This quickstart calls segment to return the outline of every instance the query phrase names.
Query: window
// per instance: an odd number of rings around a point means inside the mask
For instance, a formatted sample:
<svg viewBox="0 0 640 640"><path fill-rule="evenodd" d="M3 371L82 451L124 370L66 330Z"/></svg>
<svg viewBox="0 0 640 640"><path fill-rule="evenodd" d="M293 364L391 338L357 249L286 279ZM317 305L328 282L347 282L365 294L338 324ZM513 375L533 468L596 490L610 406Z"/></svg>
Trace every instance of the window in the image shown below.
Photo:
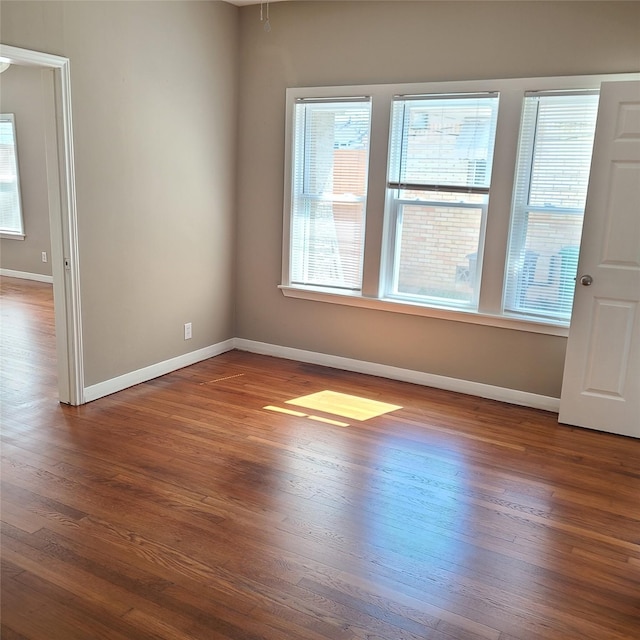
<svg viewBox="0 0 640 640"><path fill-rule="evenodd" d="M0 119L0 233L4 235L23 237L24 233L21 204L14 118L13 114L1 114Z"/></svg>
<svg viewBox="0 0 640 640"><path fill-rule="evenodd" d="M332 100L327 101L317 100L299 100L295 106L293 180L291 211L291 283L299 285L307 285L357 291L361 290L368 163L371 103L367 99Z"/></svg>
<svg viewBox="0 0 640 640"><path fill-rule="evenodd" d="M498 96L494 94L463 96L396 97L392 107L391 137L389 169L389 218L390 256L385 291L388 297L438 304L475 308L478 301L476 276L486 218L498 108Z"/></svg>
<svg viewBox="0 0 640 640"><path fill-rule="evenodd" d="M288 90L282 292L287 296L566 336L570 318L601 82L633 80L637 74L613 75L293 89Z"/></svg>
<svg viewBox="0 0 640 640"><path fill-rule="evenodd" d="M569 320L571 312L574 287L596 121L598 102L598 92L578 92L565 94L528 94L524 100L511 219L510 246L506 272L505 309L512 312Z"/></svg>

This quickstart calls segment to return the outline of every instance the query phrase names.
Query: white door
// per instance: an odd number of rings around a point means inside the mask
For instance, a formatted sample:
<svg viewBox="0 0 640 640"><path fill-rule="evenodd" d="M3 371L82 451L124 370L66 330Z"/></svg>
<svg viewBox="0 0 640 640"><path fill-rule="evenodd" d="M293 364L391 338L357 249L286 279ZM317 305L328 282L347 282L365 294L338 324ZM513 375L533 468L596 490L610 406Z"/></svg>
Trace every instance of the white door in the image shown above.
<svg viewBox="0 0 640 640"><path fill-rule="evenodd" d="M590 181L588 192L572 319L567 348L559 417L559 422L640 438L640 82L613 82L602 84Z"/></svg>

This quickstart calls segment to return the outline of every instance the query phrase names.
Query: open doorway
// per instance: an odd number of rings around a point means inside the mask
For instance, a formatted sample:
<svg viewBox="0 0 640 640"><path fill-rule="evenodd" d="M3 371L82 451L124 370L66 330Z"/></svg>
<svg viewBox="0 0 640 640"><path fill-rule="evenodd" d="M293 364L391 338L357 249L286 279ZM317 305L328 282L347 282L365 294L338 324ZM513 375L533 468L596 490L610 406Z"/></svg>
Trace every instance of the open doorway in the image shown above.
<svg viewBox="0 0 640 640"><path fill-rule="evenodd" d="M59 56L0 44L0 57L11 64L42 68L42 92L44 104L51 106L44 110L45 149L47 173L47 192L50 230L58 384L58 399L64 403L75 405L84 403L84 387L79 280L79 270L72 123L69 59Z"/></svg>
<svg viewBox="0 0 640 640"><path fill-rule="evenodd" d="M0 387L2 395L2 419L5 426L13 425L25 411L36 413L48 406L48 415L54 415L50 405L58 400L58 393L54 323L55 318L51 283L3 275L0 279L1 319L2 331L0 337Z"/></svg>

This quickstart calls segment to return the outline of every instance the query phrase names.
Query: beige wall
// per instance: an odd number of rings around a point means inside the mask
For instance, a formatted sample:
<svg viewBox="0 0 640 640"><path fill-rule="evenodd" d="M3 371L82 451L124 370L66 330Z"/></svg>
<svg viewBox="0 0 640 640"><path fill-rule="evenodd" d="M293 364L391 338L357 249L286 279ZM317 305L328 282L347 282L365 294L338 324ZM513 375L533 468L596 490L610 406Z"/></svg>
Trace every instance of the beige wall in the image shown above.
<svg viewBox="0 0 640 640"><path fill-rule="evenodd" d="M226 340L234 335L234 306L235 184L237 107L238 9L223 2L0 2L1 40L6 44L70 57L79 234L81 288L85 357L85 382L87 386ZM193 322L193 340L183 341L183 323Z"/></svg>
<svg viewBox="0 0 640 640"><path fill-rule="evenodd" d="M270 5L272 33L263 32L257 5L240 9L222 2L0 2L0 35L3 43L70 57L76 161L86 385L94 384L235 336L555 396L559 395L565 346L562 338L285 298L280 293L285 88L290 86L418 81L633 71L640 65L640 4L628 2L459 2L427 3L377 2L277 3ZM181 325L193 321L194 339L184 342Z"/></svg>
<svg viewBox="0 0 640 640"><path fill-rule="evenodd" d="M19 169L25 236L24 240L0 238L0 268L51 277L49 216L45 152L44 109L53 109L53 104L46 104L42 88L42 73L49 74L53 72L13 65L0 76L0 113L14 113L18 148ZM41 257L43 250L47 253L49 262L43 263Z"/></svg>
<svg viewBox="0 0 640 640"><path fill-rule="evenodd" d="M277 288L281 271L284 131L284 100L286 87L367 83L390 83L637 71L640 66L640 3L631 2L330 2L276 3L270 7L272 31L265 34L259 21L259 6L241 8L240 130L238 184L237 337L283 345L559 397L566 342L565 338L284 298Z"/></svg>

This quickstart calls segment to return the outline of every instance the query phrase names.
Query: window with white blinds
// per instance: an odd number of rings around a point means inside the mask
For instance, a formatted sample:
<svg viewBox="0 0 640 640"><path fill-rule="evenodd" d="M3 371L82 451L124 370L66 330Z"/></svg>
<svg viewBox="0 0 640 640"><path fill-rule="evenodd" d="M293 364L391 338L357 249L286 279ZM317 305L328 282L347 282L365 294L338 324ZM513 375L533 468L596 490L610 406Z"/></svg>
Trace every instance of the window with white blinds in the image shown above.
<svg viewBox="0 0 640 640"><path fill-rule="evenodd" d="M21 205L14 116L10 114L1 114L0 119L0 233L8 235L22 236L24 232Z"/></svg>
<svg viewBox="0 0 640 640"><path fill-rule="evenodd" d="M364 241L364 229L367 189L371 111L371 101L367 98L336 99L327 100L317 99L303 99L296 101L294 112L290 236L290 279L292 284L356 291L361 290Z"/></svg>
<svg viewBox="0 0 640 640"><path fill-rule="evenodd" d="M566 336L570 323L601 83L635 81L640 74L614 74L398 84L287 88L282 280L280 290L288 297L556 335Z"/></svg>
<svg viewBox="0 0 640 640"><path fill-rule="evenodd" d="M481 240L486 220L499 99L495 92L469 95L396 96L392 107L388 189L390 238L390 250L385 295L389 297L452 307L476 308L478 299L477 273L481 260Z"/></svg>
<svg viewBox="0 0 640 640"><path fill-rule="evenodd" d="M512 205L510 237L505 282L504 310L508 312L568 321L571 314L579 250L598 106L598 91L586 92L541 92L527 94L524 99Z"/></svg>

